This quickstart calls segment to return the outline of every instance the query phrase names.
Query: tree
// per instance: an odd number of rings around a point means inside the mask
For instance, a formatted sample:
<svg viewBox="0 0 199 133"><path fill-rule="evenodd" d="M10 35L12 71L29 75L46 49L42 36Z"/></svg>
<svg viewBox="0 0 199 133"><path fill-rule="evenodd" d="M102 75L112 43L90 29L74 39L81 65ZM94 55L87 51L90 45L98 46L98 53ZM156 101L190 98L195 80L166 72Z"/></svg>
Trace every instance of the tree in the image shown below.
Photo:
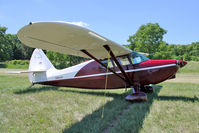
<svg viewBox="0 0 199 133"><path fill-rule="evenodd" d="M187 54L189 53L185 53L183 56L183 60L188 61L192 60L191 59L191 57Z"/></svg>
<svg viewBox="0 0 199 133"><path fill-rule="evenodd" d="M6 34L7 27L0 27L0 61L10 60L11 59L13 54L12 50L12 46L10 44L10 39L9 41L10 35L6 35L5 32Z"/></svg>
<svg viewBox="0 0 199 133"><path fill-rule="evenodd" d="M145 25L141 25L137 32L132 36L129 36L129 39L127 40L130 44L129 48L130 47L133 50L141 52L149 53L149 57L153 57L153 54L157 51L158 51L159 46L162 41L164 33L165 35L167 31L160 27L158 23L152 24L153 23L149 23Z"/></svg>
<svg viewBox="0 0 199 133"><path fill-rule="evenodd" d="M18 39L16 35L13 35L13 59L20 60L18 59L23 59L23 54L22 47L23 47L19 40Z"/></svg>
<svg viewBox="0 0 199 133"><path fill-rule="evenodd" d="M31 58L32 53L34 49L34 48L29 47L24 45L24 44L21 43L22 57L22 59L26 59L26 60Z"/></svg>
<svg viewBox="0 0 199 133"><path fill-rule="evenodd" d="M76 56L63 54L56 52L51 51L47 51L47 54L46 54L49 59L53 64L56 68L60 69L72 66L80 63L86 60L86 58Z"/></svg>
<svg viewBox="0 0 199 133"><path fill-rule="evenodd" d="M168 50L169 48L168 44L165 43L167 42L161 41L159 45L159 46L156 51L153 55L153 59L171 59L172 57L171 56L171 52Z"/></svg>

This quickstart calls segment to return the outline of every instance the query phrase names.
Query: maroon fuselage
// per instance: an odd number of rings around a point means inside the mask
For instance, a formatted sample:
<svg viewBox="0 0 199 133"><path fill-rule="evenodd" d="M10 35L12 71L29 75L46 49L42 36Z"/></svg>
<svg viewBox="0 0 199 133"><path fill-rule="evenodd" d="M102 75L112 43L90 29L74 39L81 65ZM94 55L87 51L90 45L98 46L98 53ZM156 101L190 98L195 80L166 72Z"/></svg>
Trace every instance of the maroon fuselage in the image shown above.
<svg viewBox="0 0 199 133"><path fill-rule="evenodd" d="M152 84L156 84L162 82L175 76L175 75L179 68L184 66L187 63L185 61L177 60L149 60L136 64L123 65L123 69L124 69L132 84L138 84L141 86ZM95 61L93 61L88 64L79 70L79 71L75 76L75 77L76 78L51 81L40 83L41 84L69 87L79 88L96 89L104 89L105 87L106 71L107 70ZM108 78L107 89L115 89L119 88L130 87L128 84L116 75L111 72L108 72ZM123 77L123 75L120 70L116 67L112 69Z"/></svg>

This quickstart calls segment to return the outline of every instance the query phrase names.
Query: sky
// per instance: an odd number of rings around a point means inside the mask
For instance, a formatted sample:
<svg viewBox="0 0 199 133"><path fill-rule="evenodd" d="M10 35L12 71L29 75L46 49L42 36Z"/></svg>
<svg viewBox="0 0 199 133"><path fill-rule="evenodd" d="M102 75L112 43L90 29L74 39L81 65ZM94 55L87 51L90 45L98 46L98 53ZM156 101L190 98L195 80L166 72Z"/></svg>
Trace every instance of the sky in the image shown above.
<svg viewBox="0 0 199 133"><path fill-rule="evenodd" d="M4 26L8 28L6 33L16 34L19 29L26 25L30 22L47 21L63 21L75 23L84 26L101 35L107 38L120 44L128 44L127 39L128 41L129 36L135 34L141 25L149 23L158 23L163 29L167 30L167 34L165 34L163 40L170 44L188 44L199 41L199 0L132 0L0 0L0 26Z"/></svg>

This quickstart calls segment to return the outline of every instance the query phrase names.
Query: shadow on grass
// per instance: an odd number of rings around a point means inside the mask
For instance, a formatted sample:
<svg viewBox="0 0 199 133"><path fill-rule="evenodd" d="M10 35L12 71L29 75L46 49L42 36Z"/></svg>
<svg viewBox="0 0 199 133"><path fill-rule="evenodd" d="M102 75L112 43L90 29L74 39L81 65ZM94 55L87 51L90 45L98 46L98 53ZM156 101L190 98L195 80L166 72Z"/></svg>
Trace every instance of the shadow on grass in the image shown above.
<svg viewBox="0 0 199 133"><path fill-rule="evenodd" d="M183 96L160 96L156 98L158 99L156 100L165 100L178 101L190 102L194 102L199 101L199 98L195 96L195 97L192 98Z"/></svg>
<svg viewBox="0 0 199 133"><path fill-rule="evenodd" d="M86 115L81 121L74 123L66 123L65 130L64 128L63 133L74 133L78 132L83 133L104 132L102 133L111 132L139 132L142 128L145 117L147 116L150 111L150 108L154 100L169 100L178 101L178 100L187 102L190 101L192 102L199 101L197 97L192 98L181 96L158 96L158 94L161 90L162 86L155 85L154 88L155 88L155 92L151 94L148 94L148 98L147 102L142 102L138 103L132 102L125 102L124 98L131 92L129 91L121 94L111 93L111 92L106 94L106 97L111 97L114 99L112 100L107 102L104 106L104 118L102 120L101 116L103 108L103 107L100 107L91 114ZM33 93L52 90L54 91L69 92L82 94L86 94L100 96L104 96L104 92L94 91L90 90L68 89L59 89L59 87L49 86L46 86L42 87L37 87L21 90L13 93L18 94L20 94ZM118 130L114 130L114 128L116 129Z"/></svg>
<svg viewBox="0 0 199 133"><path fill-rule="evenodd" d="M158 98L158 94L162 86L157 86L156 84L155 88L155 92L151 94L148 94L148 101L146 102L134 103L125 101L125 97L131 92L131 90L121 94L113 93L108 93L107 92L106 97L110 97L114 98L110 101L106 101L104 105L104 116L103 120L101 117L103 108L103 106L100 107L91 114L86 115L81 121L74 123L66 123L65 129L63 129L63 133L74 132L74 133L79 132L83 133L104 132L108 132L112 130L116 127L118 127L120 121L125 119L125 118L129 116L124 113L124 112L128 113L135 118L131 119L130 120L130 116L128 121L136 121L133 123L128 123L132 125L129 128L128 124L122 124L122 128L117 132L138 132L142 127L143 122L146 116L149 112L150 111L150 107L152 104L154 100ZM95 91L89 90L67 89L59 89L59 87L49 86L43 86L39 87L36 87L23 89L23 90L16 91L13 93L20 95L30 93L34 93L53 90L54 91L69 92L83 94L100 96L104 96L104 91ZM134 108L133 110L130 108Z"/></svg>
<svg viewBox="0 0 199 133"><path fill-rule="evenodd" d="M37 87L39 88L34 87L30 88L27 88L13 92L16 94L20 94L33 93L44 91L46 91L53 90L58 91L58 88L60 87L50 86L45 86L41 87Z"/></svg>
<svg viewBox="0 0 199 133"><path fill-rule="evenodd" d="M129 91L125 93L119 95L119 94L114 95L108 94L113 97L113 100L108 102L104 105L105 110L104 111L104 117L102 120L101 116L103 108L104 107L101 107L95 111L90 114L86 116L79 122L75 123L69 127L66 127L63 131L63 133L74 133L79 132L83 133L104 132L102 133L110 132L138 132L142 127L143 122L146 116L149 112L154 99L158 98L158 94L162 86L154 86L155 88L155 92L151 94L148 94L148 101L146 102L125 102L124 98L130 93ZM129 116L130 114L129 120L127 120L131 125L124 123L125 124L118 123L120 122L124 119L128 118L128 114ZM95 92L95 94L99 95L103 95L101 93ZM112 130L117 127L118 128L116 131ZM133 111L132 109L133 106Z"/></svg>
<svg viewBox="0 0 199 133"><path fill-rule="evenodd" d="M58 89L61 87L51 86L44 86L42 87L37 87L27 88L20 90L15 91L14 94L22 94L31 93L35 93L39 92L52 90L54 91L69 92L73 93L86 94L100 96L104 96L104 92L102 89L102 92L90 90L80 89L82 90L78 89L75 89L75 91L73 87L73 90L69 88L67 89L68 88L64 89ZM107 92L106 95L108 97L120 97L121 95L122 94L111 93Z"/></svg>
<svg viewBox="0 0 199 133"><path fill-rule="evenodd" d="M13 92L16 94L20 94L33 93L39 92L52 90L56 91L69 92L82 94L86 94L100 96L104 96L104 91L100 92L89 90L88 91L83 89L80 90L80 89L73 90L69 88L70 89L58 89L61 87L51 86L40 86L42 87L37 87L27 88ZM177 101L192 102L199 101L199 98L195 96L195 97L192 98L183 96L157 96L159 97L154 97L158 100L166 100ZM120 98L121 94L111 93L107 92L109 93L106 93L106 96L109 97L115 97L119 96ZM158 90L156 89L161 87L157 85L155 86L156 90ZM126 93L125 97L127 95Z"/></svg>

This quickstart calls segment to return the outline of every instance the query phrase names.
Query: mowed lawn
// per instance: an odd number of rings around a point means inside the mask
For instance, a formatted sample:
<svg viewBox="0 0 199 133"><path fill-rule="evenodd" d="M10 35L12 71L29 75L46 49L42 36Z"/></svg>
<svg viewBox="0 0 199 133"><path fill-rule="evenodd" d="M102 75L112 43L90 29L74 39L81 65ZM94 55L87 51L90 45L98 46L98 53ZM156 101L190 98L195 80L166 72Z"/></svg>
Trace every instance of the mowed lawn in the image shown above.
<svg viewBox="0 0 199 133"><path fill-rule="evenodd" d="M137 133L135 132L148 133L195 133L199 132L199 81L198 83L199 75L199 63L189 63L188 67L180 72L175 80L170 80L154 86L156 91L152 94L148 94L148 102L141 102L131 103L124 100L125 96L131 93L130 88L126 93L124 89L112 90L94 90L78 89L62 87L57 87L36 85L31 88L27 88L30 84L26 75L5 74L1 72L0 75L0 132L4 133L11 132L15 133L18 132L50 132L54 133L58 132L91 133L125 133L130 132ZM102 114L104 111L104 116L102 119ZM190 68L193 67L194 71ZM106 91L106 97L104 95Z"/></svg>

